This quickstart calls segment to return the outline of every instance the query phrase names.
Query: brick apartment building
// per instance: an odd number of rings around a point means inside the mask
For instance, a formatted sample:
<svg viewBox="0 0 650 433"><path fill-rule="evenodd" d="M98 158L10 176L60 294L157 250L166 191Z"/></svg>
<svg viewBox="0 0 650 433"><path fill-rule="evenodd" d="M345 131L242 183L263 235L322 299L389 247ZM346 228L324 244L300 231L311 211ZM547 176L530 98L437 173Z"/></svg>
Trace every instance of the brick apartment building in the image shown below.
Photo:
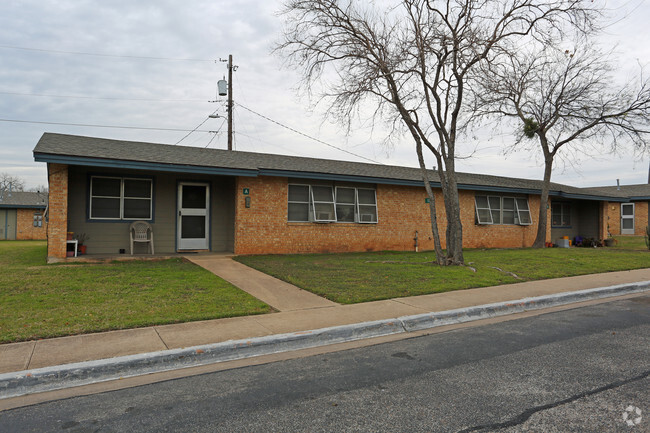
<svg viewBox="0 0 650 433"><path fill-rule="evenodd" d="M420 250L433 249L428 203L419 169L341 161L115 140L69 135L44 133L34 150L35 161L47 162L50 194L49 210L48 257L53 261L66 257L66 232L84 233L91 239L86 242L89 254L117 254L129 251L129 224L136 220L148 221L155 234L155 252L165 254L193 250L223 251L245 254L412 250L417 231ZM534 242L540 201L541 181L464 173L458 173L464 246L468 248L527 247ZM619 234L642 234L648 222L650 184L615 188L579 188L553 183L550 189L547 239L553 241L564 236L600 239ZM430 172L438 206L438 218L444 243L445 217L437 174Z"/></svg>
<svg viewBox="0 0 650 433"><path fill-rule="evenodd" d="M0 240L42 240L46 239L47 229L47 224L45 216L48 200L48 193L13 191L0 191Z"/></svg>

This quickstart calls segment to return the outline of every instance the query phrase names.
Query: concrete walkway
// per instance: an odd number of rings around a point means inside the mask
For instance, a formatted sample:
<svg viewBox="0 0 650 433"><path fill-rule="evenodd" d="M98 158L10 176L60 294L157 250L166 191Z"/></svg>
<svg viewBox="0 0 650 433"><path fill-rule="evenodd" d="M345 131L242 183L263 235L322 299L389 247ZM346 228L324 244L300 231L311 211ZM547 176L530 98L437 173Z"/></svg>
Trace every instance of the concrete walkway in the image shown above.
<svg viewBox="0 0 650 433"><path fill-rule="evenodd" d="M440 311L532 297L650 280L650 269L617 272L521 283L349 305L340 305L320 298L305 291L253 270L226 257L206 256L191 257L191 260L207 268L276 308L279 312L270 314L167 325L0 345L0 374L30 369L172 349L279 334L297 332Z"/></svg>
<svg viewBox="0 0 650 433"><path fill-rule="evenodd" d="M189 255L184 258L208 270L237 287L269 305L279 311L305 310L314 308L331 307L338 304L292 285L232 260L231 256L206 254L207 255Z"/></svg>

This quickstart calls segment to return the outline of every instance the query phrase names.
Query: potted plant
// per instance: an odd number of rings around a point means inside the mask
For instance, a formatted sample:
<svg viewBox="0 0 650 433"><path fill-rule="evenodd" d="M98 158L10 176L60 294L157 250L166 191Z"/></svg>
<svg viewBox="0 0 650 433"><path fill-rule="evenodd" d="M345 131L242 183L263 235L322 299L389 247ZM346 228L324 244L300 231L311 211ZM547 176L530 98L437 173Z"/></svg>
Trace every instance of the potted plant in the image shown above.
<svg viewBox="0 0 650 433"><path fill-rule="evenodd" d="M86 253L86 247L84 244L85 241L90 239L91 238L84 233L81 233L74 236L74 237L78 242L78 251L80 255L85 255Z"/></svg>

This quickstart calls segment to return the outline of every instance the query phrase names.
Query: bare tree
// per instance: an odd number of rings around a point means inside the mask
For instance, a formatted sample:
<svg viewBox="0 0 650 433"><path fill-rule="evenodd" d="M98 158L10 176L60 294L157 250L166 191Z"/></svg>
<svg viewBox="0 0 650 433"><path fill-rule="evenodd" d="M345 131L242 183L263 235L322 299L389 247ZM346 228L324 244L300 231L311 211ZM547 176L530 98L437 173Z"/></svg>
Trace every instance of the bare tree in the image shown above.
<svg viewBox="0 0 650 433"><path fill-rule="evenodd" d="M15 176L5 172L0 173L0 193L11 191L23 191L25 186L25 180L19 177L20 176Z"/></svg>
<svg viewBox="0 0 650 433"><path fill-rule="evenodd" d="M35 187L29 188L29 191L34 192L36 192L46 194L48 193L48 186L44 184L40 184Z"/></svg>
<svg viewBox="0 0 650 433"><path fill-rule="evenodd" d="M406 134L412 138L429 198L436 257L438 264L463 264L462 231L456 171L457 140L469 120L465 98L473 84L471 71L482 63L490 61L490 54L510 40L529 36L540 37L558 30L557 24L567 22L589 27L596 11L580 0L455 0L448 1L406 0L366 2L359 0L286 0L284 12L286 27L283 39L276 50L288 58L291 64L302 71L304 88L319 101L326 101L328 115L350 128L354 120L365 115L367 107L374 107L367 116L375 122L387 121L395 135ZM425 148L435 159L447 217L446 239L447 253L443 255L436 217L436 202L430 184L430 172L426 171L424 153Z"/></svg>
<svg viewBox="0 0 650 433"><path fill-rule="evenodd" d="M571 147L585 152L587 147L604 146L613 151L622 143L630 143L638 150L644 151L647 147L650 130L650 81L640 74L637 81L630 81L618 88L613 75L615 68L611 58L597 49L592 40L583 39L570 50L563 50L550 45L515 56L509 56L505 62L493 62L482 71L483 87L476 100L483 114L492 114L517 119L518 132L514 147L528 149L541 148L544 160L544 173L537 234L533 247L539 248L545 245L547 226L547 207L553 163L560 149Z"/></svg>

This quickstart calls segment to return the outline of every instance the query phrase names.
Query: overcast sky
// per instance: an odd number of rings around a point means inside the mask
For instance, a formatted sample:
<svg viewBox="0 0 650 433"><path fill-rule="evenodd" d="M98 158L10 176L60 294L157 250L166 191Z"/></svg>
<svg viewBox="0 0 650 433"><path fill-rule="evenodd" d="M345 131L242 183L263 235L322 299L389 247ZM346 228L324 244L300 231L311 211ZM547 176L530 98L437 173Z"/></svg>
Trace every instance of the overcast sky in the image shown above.
<svg viewBox="0 0 650 433"><path fill-rule="evenodd" d="M235 146L236 150L360 161L364 160L293 132L274 121L361 156L385 164L418 166L412 143L406 138L389 149L384 146L382 134L360 126L347 137L340 126L322 121L321 113L310 111L309 100L296 94L297 74L282 67L282 59L269 53L274 42L278 41L283 19L277 15L281 2L273 0L189 1L165 0L1 0L0 9L0 171L23 177L30 188L47 183L45 164L33 162L32 150L44 131L118 139L219 148L227 148L225 118L210 119L186 138L187 132L155 129L193 130L213 112L225 116L225 99L216 97L216 82L228 72L222 60L232 54L237 68L233 80L235 105ZM613 24L606 30L605 43L618 45L621 78L637 72L639 64L650 67L650 6L647 0L609 1ZM648 182L648 157L635 158L630 151L621 154L572 157L574 164L556 166L552 181L578 186L614 185L618 177L623 185ZM464 149L479 148L472 158L459 161L457 170L534 179L542 177L541 159L535 154L503 154L502 148L513 141L510 129L489 125L481 135L492 139L468 140ZM22 121L129 127L114 128L28 123Z"/></svg>

